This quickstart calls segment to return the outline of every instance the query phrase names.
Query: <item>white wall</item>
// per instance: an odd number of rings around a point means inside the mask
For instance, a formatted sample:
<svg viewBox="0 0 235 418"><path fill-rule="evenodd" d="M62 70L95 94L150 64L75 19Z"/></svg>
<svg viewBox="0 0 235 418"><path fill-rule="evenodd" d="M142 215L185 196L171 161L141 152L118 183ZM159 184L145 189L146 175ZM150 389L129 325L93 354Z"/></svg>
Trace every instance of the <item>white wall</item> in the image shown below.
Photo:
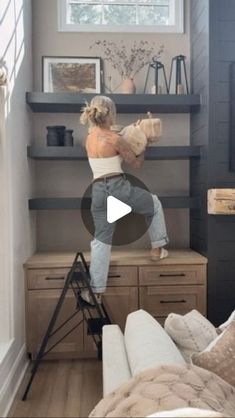
<svg viewBox="0 0 235 418"><path fill-rule="evenodd" d="M56 56L96 56L100 53L89 48L98 39L105 39L118 42L123 39L129 47L134 41L144 39L154 43L158 46L164 43L165 51L162 59L166 65L168 75L172 57L180 53L185 54L190 62L189 18L189 2L186 0L185 21L185 34L130 34L65 33L57 32L57 0L33 0L33 22L34 76L34 89L40 91L42 87L41 61L43 55ZM40 211L37 216L37 249L41 251L88 249L90 238L83 225L79 211ZM81 196L92 179L87 162L47 162L36 162L36 179L34 196L72 197ZM189 165L188 161L146 162L142 170L134 174L144 181L151 191L161 195L189 195ZM34 114L34 136L33 143L41 145L46 145L46 125L63 124L74 129L76 143L83 143L86 133L85 129L78 123L79 115L69 114ZM164 125L164 135L159 145L189 145L190 127L190 120L189 115L161 115ZM172 247L189 247L189 210L166 210L166 219ZM146 67L135 80L137 85L137 92L142 92L147 71ZM141 115L118 115L118 122L126 124L137 119ZM137 242L131 246L144 248L149 246L149 241L147 235ZM105 71L106 77L111 74L114 82L117 75L110 65L105 65Z"/></svg>
<svg viewBox="0 0 235 418"><path fill-rule="evenodd" d="M31 0L1 0L0 13L0 58L5 61L8 72L8 86L0 89L0 110L1 114L0 123L0 230L1 237L0 252L0 349L0 390L0 416L4 416L8 409L15 391L27 364L25 348L25 317L24 278L23 263L35 251L35 214L29 214L28 207L28 199L31 194L34 172L34 164L27 160L26 148L31 139L31 117L25 103L25 91L32 89L32 82L31 5Z"/></svg>

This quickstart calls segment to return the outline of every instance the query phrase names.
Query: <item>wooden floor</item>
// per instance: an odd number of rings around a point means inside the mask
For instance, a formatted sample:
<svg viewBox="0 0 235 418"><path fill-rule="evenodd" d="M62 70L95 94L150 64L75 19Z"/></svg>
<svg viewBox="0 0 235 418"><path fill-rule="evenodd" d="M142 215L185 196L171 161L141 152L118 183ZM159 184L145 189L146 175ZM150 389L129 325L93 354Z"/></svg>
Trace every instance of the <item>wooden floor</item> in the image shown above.
<svg viewBox="0 0 235 418"><path fill-rule="evenodd" d="M9 414L9 417L23 417L27 418L32 417L88 417L89 414L102 397L102 363L97 360L65 360L61 361L46 361L42 363L37 373L26 402L22 402L21 399L29 374L29 370L22 384Z"/></svg>

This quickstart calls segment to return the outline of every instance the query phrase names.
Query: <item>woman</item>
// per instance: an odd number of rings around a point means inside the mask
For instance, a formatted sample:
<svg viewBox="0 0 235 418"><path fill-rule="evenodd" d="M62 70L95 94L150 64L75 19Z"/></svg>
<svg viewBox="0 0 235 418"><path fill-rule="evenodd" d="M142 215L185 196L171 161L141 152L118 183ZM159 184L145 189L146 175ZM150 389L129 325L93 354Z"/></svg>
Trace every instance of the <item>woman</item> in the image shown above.
<svg viewBox="0 0 235 418"><path fill-rule="evenodd" d="M90 103L86 105L81 116L81 124L90 124L90 129L86 141L86 147L89 163L93 174L94 180L92 188L92 204L91 209L95 227L95 235L94 239L91 243L91 260L90 264L91 286L95 295L97 302L101 303L101 295L105 292L108 274L111 252L112 239L115 228L115 224L108 223L106 214L107 198L110 195L119 199L130 206L133 212L144 215L149 223L149 233L152 247L151 254L151 258L155 260L159 260L168 256L168 252L163 248L169 241L167 235L164 216L161 203L156 195L152 195L144 189L132 186L130 182L126 179L122 169L122 162L123 160L133 167L140 167L144 159L144 153L137 157L121 136L111 131L111 126L115 124L116 116L116 110L115 105L111 99L105 96L95 96ZM88 303L93 304L89 292L84 290L81 296Z"/></svg>

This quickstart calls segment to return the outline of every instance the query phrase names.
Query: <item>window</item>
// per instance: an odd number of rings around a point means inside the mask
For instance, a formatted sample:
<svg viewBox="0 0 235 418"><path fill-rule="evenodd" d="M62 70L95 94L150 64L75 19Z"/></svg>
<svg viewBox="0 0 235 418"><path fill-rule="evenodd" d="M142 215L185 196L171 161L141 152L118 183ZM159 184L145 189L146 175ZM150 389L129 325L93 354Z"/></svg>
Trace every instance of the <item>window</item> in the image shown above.
<svg viewBox="0 0 235 418"><path fill-rule="evenodd" d="M184 29L184 25L183 10L184 0L82 0L58 0L59 26L59 31L98 32L175 32L182 33Z"/></svg>

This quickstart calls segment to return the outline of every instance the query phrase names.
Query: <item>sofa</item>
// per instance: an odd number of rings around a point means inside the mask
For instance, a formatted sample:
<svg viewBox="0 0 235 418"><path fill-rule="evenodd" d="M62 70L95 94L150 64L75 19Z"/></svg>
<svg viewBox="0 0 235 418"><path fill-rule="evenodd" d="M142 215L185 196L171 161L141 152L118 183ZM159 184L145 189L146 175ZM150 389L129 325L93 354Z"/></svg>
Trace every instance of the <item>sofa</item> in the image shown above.
<svg viewBox="0 0 235 418"><path fill-rule="evenodd" d="M139 310L128 315L126 322L125 333L125 337L118 325L111 325L103 327L103 396L107 395L136 374L154 366L168 363L185 364L185 360L171 339L158 322L153 317L143 310ZM158 347L157 351L154 347Z"/></svg>
<svg viewBox="0 0 235 418"><path fill-rule="evenodd" d="M177 410L180 415L175 412L172 416L235 416L235 387L210 371L196 365L196 360L193 366L191 357L193 352L200 357L200 351L213 341L217 340L219 334L225 333L225 328L231 324L235 325L235 314L218 330L196 311L192 311L187 317L171 314L165 324L165 329L149 314L142 310L131 313L127 318L124 335L118 325L108 325L103 327L103 392L104 398L92 412L90 417L107 416L153 416L168 416L161 415L162 411ZM186 338L183 332L189 322ZM181 340L176 341L179 335Z"/></svg>

